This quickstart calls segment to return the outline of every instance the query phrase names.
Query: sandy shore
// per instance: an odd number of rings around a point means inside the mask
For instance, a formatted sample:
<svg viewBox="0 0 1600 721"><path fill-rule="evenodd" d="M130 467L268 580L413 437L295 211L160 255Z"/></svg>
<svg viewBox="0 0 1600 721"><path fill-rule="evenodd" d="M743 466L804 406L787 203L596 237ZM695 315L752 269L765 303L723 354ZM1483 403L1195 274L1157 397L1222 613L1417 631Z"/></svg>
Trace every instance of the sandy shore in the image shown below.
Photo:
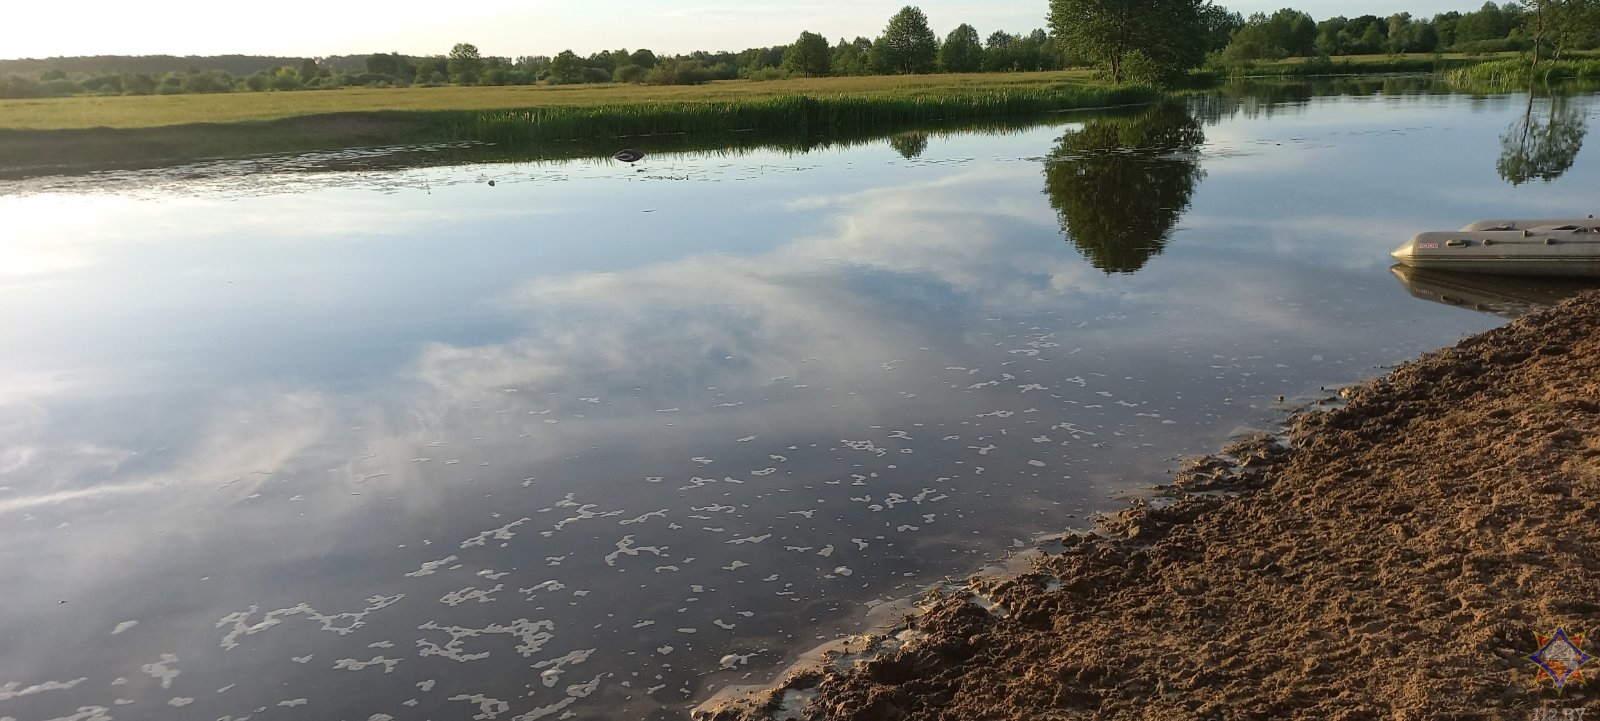
<svg viewBox="0 0 1600 721"><path fill-rule="evenodd" d="M1345 406L1296 416L1286 445L1265 437L1235 444L1222 455L1188 462L1162 497L1103 520L1099 534L1069 537L1014 578L979 577L926 598L922 611L885 635L854 641L855 655L832 654L822 665L793 672L774 689L739 693L695 712L699 719L1134 719L1532 719L1594 704L1599 691L1570 678L1560 691L1527 656L1541 650L1540 634L1591 632L1600 620L1600 291L1409 362L1389 375L1348 390ZM1600 659L1580 669L1600 675Z"/></svg>

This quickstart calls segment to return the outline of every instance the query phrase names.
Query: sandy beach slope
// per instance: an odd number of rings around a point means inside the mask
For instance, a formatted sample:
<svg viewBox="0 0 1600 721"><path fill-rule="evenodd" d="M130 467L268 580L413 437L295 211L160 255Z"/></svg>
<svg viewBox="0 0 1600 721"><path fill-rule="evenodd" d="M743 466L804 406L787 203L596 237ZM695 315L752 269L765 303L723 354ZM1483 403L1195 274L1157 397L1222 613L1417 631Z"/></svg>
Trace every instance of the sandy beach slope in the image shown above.
<svg viewBox="0 0 1600 721"><path fill-rule="evenodd" d="M959 720L1014 719L1531 719L1596 705L1597 689L1570 677L1560 691L1531 659L1545 636L1564 628L1583 652L1600 653L1576 636L1600 629L1600 292L1594 292L1405 364L1390 374L1346 391L1346 405L1296 416L1286 445L1266 437L1240 442L1221 455L1186 463L1165 496L1105 519L1098 535L1073 536L1017 577L972 579L963 587L932 595L894 637L868 639L877 652L790 674L778 687L695 712L700 719ZM1600 659L1578 669L1600 676Z"/></svg>

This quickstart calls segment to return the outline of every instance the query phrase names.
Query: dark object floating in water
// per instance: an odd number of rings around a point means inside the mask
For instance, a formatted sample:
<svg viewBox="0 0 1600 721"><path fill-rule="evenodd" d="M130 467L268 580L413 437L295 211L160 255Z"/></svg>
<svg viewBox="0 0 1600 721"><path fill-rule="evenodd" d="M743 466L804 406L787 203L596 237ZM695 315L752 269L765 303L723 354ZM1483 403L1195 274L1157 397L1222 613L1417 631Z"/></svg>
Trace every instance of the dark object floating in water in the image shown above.
<svg viewBox="0 0 1600 721"><path fill-rule="evenodd" d="M629 148L619 151L614 155L614 159L627 163L634 163L643 159L645 155L642 151L635 149Z"/></svg>
<svg viewBox="0 0 1600 721"><path fill-rule="evenodd" d="M488 180L490 181L487 181L487 185L492 187L496 185L496 181L492 180Z"/></svg>

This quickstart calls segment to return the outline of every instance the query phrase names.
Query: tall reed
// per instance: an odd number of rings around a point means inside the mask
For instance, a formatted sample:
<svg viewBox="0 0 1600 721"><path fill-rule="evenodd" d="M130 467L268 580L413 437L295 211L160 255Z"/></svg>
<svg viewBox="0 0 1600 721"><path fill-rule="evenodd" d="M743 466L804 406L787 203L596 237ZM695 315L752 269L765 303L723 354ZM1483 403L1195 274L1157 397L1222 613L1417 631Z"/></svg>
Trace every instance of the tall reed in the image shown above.
<svg viewBox="0 0 1600 721"><path fill-rule="evenodd" d="M1369 75L1407 73L1436 73L1455 68L1475 65L1485 61L1479 58L1422 56L1400 57L1348 57L1335 59L1324 56L1299 62L1250 63L1217 67L1212 70L1232 78L1267 77L1304 77Z"/></svg>
<svg viewBox="0 0 1600 721"><path fill-rule="evenodd" d="M1574 80L1585 81L1600 80L1600 59L1592 58L1567 59L1541 62L1536 65L1526 58L1512 58L1453 69L1443 74L1443 79L1451 85L1470 88L1501 89L1520 89L1531 83L1547 83Z"/></svg>
<svg viewBox="0 0 1600 721"><path fill-rule="evenodd" d="M1026 114L1151 102L1158 97L1157 91L1142 87L1088 88L1066 87L1055 89L1004 89L901 97L847 96L823 97L798 95L714 102L665 102L625 105L557 106L478 112L470 126L470 139L498 142L574 140L669 134L741 131L824 134L915 123Z"/></svg>

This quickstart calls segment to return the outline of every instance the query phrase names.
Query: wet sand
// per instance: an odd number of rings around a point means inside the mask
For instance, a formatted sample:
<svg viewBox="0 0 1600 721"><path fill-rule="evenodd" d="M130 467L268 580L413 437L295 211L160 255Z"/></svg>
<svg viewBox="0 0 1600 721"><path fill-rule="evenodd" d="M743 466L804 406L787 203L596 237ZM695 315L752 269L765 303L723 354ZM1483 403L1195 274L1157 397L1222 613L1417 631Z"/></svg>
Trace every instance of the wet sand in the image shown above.
<svg viewBox="0 0 1600 721"><path fill-rule="evenodd" d="M1600 694L1571 679L1559 693L1526 656L1539 650L1538 634L1590 632L1600 614L1600 292L1593 292L1408 363L1386 376L1346 390L1341 407L1296 415L1285 442L1265 436L1236 443L1220 455L1189 461L1159 496L1102 520L1097 533L1069 536L1015 576L979 577L928 595L919 614L824 659L822 665L794 670L774 689L735 692L695 712L698 719L1054 719L1103 718L1532 719L1536 709L1584 709ZM1600 673L1600 659L1582 669Z"/></svg>

